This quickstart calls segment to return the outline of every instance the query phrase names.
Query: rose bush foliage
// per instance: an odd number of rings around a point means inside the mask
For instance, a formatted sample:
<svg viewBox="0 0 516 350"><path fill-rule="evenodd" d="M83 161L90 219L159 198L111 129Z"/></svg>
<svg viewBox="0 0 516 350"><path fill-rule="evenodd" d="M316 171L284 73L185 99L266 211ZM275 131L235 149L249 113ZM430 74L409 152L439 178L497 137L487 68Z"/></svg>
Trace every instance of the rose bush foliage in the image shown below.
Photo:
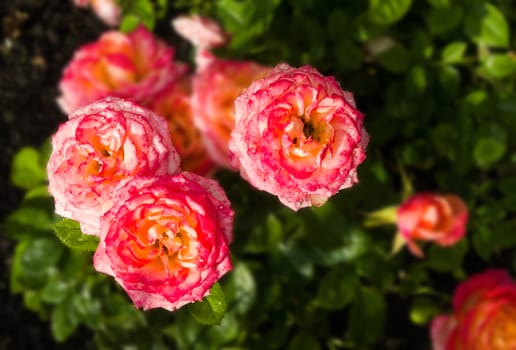
<svg viewBox="0 0 516 350"><path fill-rule="evenodd" d="M457 339L468 346L511 347L500 340L511 334L512 283L516 269L515 179L513 161L515 116L514 8L508 1L481 0L435 1L394 0L359 2L271 0L219 0L204 2L138 0L124 3L121 26L127 32L132 20L140 18L157 36L175 50L174 57L198 66L189 72L194 75L215 60L249 61L270 68L283 61L294 67L312 66L324 77L333 76L343 90L351 92L370 139L365 160L357 168L359 182L332 195L323 206L292 211L275 197L255 189L236 172L223 168L211 174L225 190L235 213L233 242L231 248L233 267L201 302L190 304L171 313L166 310L138 311L123 291L109 278L93 270L91 253L72 252L55 239L53 205L47 193L45 167L49 147L23 149L13 160L13 181L27 191L19 208L4 220L8 236L19 241L12 257L11 290L23 295L25 305L50 321L52 334L62 342L72 336L77 329L92 331L91 342L100 348L180 348L217 349L228 347L259 349L427 349ZM455 195L465 202L469 216L464 236L452 245L441 245L442 234L424 244L424 257L417 257L400 247L395 222L398 207L415 195L430 192ZM231 40L209 51L193 48L173 31L169 23L177 15L201 14L218 21ZM495 268L504 270L502 281L473 283L475 276ZM495 334L487 340L481 337L471 346L472 335ZM443 228L434 220L424 220L426 227ZM413 241L423 248L420 230ZM195 320L199 320L219 326L203 326ZM168 3L167 15L159 12Z"/></svg>

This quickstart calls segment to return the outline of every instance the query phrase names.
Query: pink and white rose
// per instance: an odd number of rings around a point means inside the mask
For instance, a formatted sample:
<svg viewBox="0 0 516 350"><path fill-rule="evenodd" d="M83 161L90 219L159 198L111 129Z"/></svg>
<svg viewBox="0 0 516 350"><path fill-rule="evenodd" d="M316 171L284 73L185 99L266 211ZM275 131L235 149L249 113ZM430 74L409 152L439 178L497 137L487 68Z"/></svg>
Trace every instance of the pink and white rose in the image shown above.
<svg viewBox="0 0 516 350"><path fill-rule="evenodd" d="M191 77L187 76L173 84L156 96L149 106L154 111L165 118L167 120L172 142L180 156L183 170L193 172L200 175L206 175L214 171L215 165L208 155L199 130L194 124L191 102Z"/></svg>
<svg viewBox="0 0 516 350"><path fill-rule="evenodd" d="M180 171L180 160L171 142L166 122L162 117L131 102L116 98L106 98L74 112L52 137L52 151L47 166L50 194L54 197L56 213L64 217L79 221L82 231L87 234L98 235L100 230L100 217L114 204L113 191L120 185L135 176L151 176L174 174Z"/></svg>
<svg viewBox="0 0 516 350"><path fill-rule="evenodd" d="M148 104L159 92L185 74L189 67L182 63L174 63L174 49L157 38L143 26L140 26L128 34L116 31L109 31L102 35L97 41L83 46L76 51L72 59L64 69L59 86L61 94L57 101L64 113L70 113L74 110L104 97L113 96L129 99L143 105Z"/></svg>
<svg viewBox="0 0 516 350"><path fill-rule="evenodd" d="M363 126L363 116L356 108L353 96L350 92L344 91L333 77L325 77L313 68L308 66L296 68L280 63L267 76L254 82L236 99L235 106L236 124L232 133L229 148L234 155L233 165L239 168L242 176L254 186L277 196L282 203L294 210L312 205L320 206L341 189L350 187L357 182L357 167L366 157L365 151L369 138Z"/></svg>
<svg viewBox="0 0 516 350"><path fill-rule="evenodd" d="M462 199L456 195L450 194L442 195L435 193L428 192L415 194L400 205L397 211L397 225L400 233L407 243L408 247L413 254L419 256L423 256L423 253L415 241L430 241L442 246L449 246L455 244L465 235L468 218L468 210L466 205Z"/></svg>
<svg viewBox="0 0 516 350"><path fill-rule="evenodd" d="M516 284L506 270L491 269L471 277L458 286L454 295L452 313L437 316L431 323L430 333L434 350L503 350L516 349Z"/></svg>
<svg viewBox="0 0 516 350"><path fill-rule="evenodd" d="M207 66L197 72L193 79L193 90L192 103L194 123L202 133L208 154L219 165L228 168L232 168L228 143L235 124L234 103L239 94L254 81L264 76L271 68L248 61L240 61L213 59Z"/></svg>
<svg viewBox="0 0 516 350"><path fill-rule="evenodd" d="M228 246L232 240L233 212L222 188L213 180L204 178L192 173L184 172L178 175L147 178L137 177L118 189L116 204L102 218L101 240L94 256L94 266L96 270L114 277L131 298L136 307L145 309L162 308L172 311L186 304L200 300L209 293L210 287L227 272L232 268Z"/></svg>

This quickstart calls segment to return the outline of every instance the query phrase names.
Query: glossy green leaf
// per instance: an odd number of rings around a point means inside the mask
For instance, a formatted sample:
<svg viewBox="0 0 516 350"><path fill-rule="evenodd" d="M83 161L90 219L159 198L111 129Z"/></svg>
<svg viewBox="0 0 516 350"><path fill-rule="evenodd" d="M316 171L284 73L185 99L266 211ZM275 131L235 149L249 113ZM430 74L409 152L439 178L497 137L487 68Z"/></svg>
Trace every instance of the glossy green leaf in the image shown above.
<svg viewBox="0 0 516 350"><path fill-rule="evenodd" d="M410 67L411 63L411 56L409 51L405 48L401 46L396 46L386 51L379 54L377 58L380 64L388 71L395 73L402 73L406 71Z"/></svg>
<svg viewBox="0 0 516 350"><path fill-rule="evenodd" d="M452 0L428 0L426 1L432 5L432 6L437 7L445 7L445 8L450 6Z"/></svg>
<svg viewBox="0 0 516 350"><path fill-rule="evenodd" d="M488 168L493 165L497 162L502 158L506 151L506 143L502 140L490 137L485 137L478 140L475 145L473 151L473 155L476 162L479 167L484 168Z"/></svg>
<svg viewBox="0 0 516 350"><path fill-rule="evenodd" d="M446 7L433 8L428 14L426 18L428 27L431 33L438 35L445 34L455 29L460 23L462 19L463 15L463 9L455 4L454 6Z"/></svg>
<svg viewBox="0 0 516 350"><path fill-rule="evenodd" d="M407 86L407 91L409 95L416 94L422 94L426 90L427 86L427 75L425 70L423 66L417 65L409 69L406 82Z"/></svg>
<svg viewBox="0 0 516 350"><path fill-rule="evenodd" d="M447 247L441 247L437 245L432 245L428 251L428 256L426 259L426 264L433 269L439 271L451 271L456 269L460 267L463 259L468 249L468 245L466 240L462 240L457 243L451 246Z"/></svg>
<svg viewBox="0 0 516 350"><path fill-rule="evenodd" d="M420 325L425 325L429 323L433 317L437 316L440 312L439 308L433 300L428 297L418 297L413 303L410 312L410 318L413 323Z"/></svg>
<svg viewBox="0 0 516 350"><path fill-rule="evenodd" d="M468 35L475 43L495 47L505 48L509 46L509 25L507 20L504 15L497 6L487 2L482 2L470 9L465 19L465 30Z"/></svg>
<svg viewBox="0 0 516 350"><path fill-rule="evenodd" d="M377 290L363 286L358 294L353 303L349 315L349 322L348 335L353 342L358 348L373 345L378 339L383 332L387 311L387 305L382 295Z"/></svg>
<svg viewBox="0 0 516 350"><path fill-rule="evenodd" d="M287 350L317 350L321 349L321 348L316 338L310 333L306 331L301 331L294 336L288 345Z"/></svg>
<svg viewBox="0 0 516 350"><path fill-rule="evenodd" d="M46 172L45 165L41 163L40 153L35 149L31 147L25 147L16 153L13 160L10 178L14 185L24 189L30 189L39 185L46 181Z"/></svg>
<svg viewBox="0 0 516 350"><path fill-rule="evenodd" d="M42 300L49 303L56 304L60 303L67 297L71 290L71 285L67 281L61 280L62 276L58 276L55 278L51 278L46 284L42 290L41 294Z"/></svg>
<svg viewBox="0 0 516 350"><path fill-rule="evenodd" d="M54 224L54 229L57 236L65 245L71 248L80 250L89 251L95 251L97 247L100 239L96 236L83 234L80 227L79 223L73 220L67 219L63 219Z"/></svg>
<svg viewBox="0 0 516 350"><path fill-rule="evenodd" d="M11 289L15 292L19 292L26 288L38 288L45 284L50 276L55 273L55 265L59 260L63 252L62 245L52 237L47 238L40 238L21 241L17 246L13 257L11 277Z"/></svg>
<svg viewBox="0 0 516 350"><path fill-rule="evenodd" d="M204 297L202 301L191 304L188 305L188 309L192 316L200 323L210 325L216 325L220 324L227 310L227 305L224 292L219 283L216 283L211 287L209 296Z"/></svg>
<svg viewBox="0 0 516 350"><path fill-rule="evenodd" d="M369 17L373 23L383 25L387 25L392 24L398 21L407 13L410 8L412 4L412 0L369 0Z"/></svg>
<svg viewBox="0 0 516 350"><path fill-rule="evenodd" d="M454 67L450 66L446 66L439 69L438 75L439 79L442 88L449 94L456 94L461 82L461 77L459 71Z"/></svg>
<svg viewBox="0 0 516 350"><path fill-rule="evenodd" d="M341 309L351 302L354 296L356 288L358 287L358 279L355 271L351 267L345 266L337 266L329 271L322 279L320 283L316 301L319 306L326 309L334 310Z"/></svg>
<svg viewBox="0 0 516 350"><path fill-rule="evenodd" d="M463 59L467 46L466 42L462 42L453 42L444 47L443 51L441 53L441 59L443 63L451 64L459 62Z"/></svg>
<svg viewBox="0 0 516 350"><path fill-rule="evenodd" d="M228 277L227 283L225 285L227 303L228 303L231 310L237 314L244 314L254 305L256 298L256 283L252 273L248 266L242 262L237 262Z"/></svg>
<svg viewBox="0 0 516 350"><path fill-rule="evenodd" d="M39 236L43 234L47 231L51 232L53 223L53 221L47 210L41 208L30 206L23 206L6 217L4 224L4 228L7 235L13 239L22 239L29 236Z"/></svg>
<svg viewBox="0 0 516 350"><path fill-rule="evenodd" d="M513 75L516 71L516 58L512 56L505 54L492 54L483 62L483 66L487 74L492 77L497 78L504 78Z"/></svg>
<svg viewBox="0 0 516 350"><path fill-rule="evenodd" d="M51 319L51 330L54 337L58 342L62 342L69 338L78 326L78 320L76 316L73 311L73 309L68 302L64 302L59 304L54 308Z"/></svg>

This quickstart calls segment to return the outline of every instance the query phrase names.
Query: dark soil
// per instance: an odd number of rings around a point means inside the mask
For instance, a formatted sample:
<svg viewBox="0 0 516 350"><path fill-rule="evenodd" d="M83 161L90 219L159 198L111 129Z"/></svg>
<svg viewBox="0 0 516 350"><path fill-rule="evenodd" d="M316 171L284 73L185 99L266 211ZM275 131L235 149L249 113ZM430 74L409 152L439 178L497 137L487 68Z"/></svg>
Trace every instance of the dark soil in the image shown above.
<svg viewBox="0 0 516 350"><path fill-rule="evenodd" d="M18 206L22 193L10 185L9 180L10 165L15 152L25 145L39 147L66 117L57 107L55 100L58 94L57 87L62 69L77 48L82 44L95 39L106 27L87 10L75 8L70 0L0 0L1 34L0 51L0 147L2 151L0 158L0 221ZM91 335L86 330L76 333L70 340L63 344L56 344L52 337L49 324L40 320L38 315L24 308L22 298L18 295L10 294L9 285L10 257L15 244L0 233L0 349L84 349L91 348Z"/></svg>

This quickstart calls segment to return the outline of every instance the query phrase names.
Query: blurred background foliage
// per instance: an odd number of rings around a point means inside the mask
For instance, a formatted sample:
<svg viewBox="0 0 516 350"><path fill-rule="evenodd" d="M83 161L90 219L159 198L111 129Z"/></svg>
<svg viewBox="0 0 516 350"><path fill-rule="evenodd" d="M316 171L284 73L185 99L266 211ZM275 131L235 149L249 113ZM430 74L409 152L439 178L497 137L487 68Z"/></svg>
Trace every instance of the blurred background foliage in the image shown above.
<svg viewBox="0 0 516 350"><path fill-rule="evenodd" d="M128 31L141 21L151 29L181 13L198 13L217 19L232 36L231 45L217 51L218 56L257 61L271 66L284 61L294 66L310 64L326 75L334 75L344 89L353 92L371 138L367 159L359 169L360 184L339 193L321 208L303 209L296 213L282 206L274 197L253 189L236 174L221 170L216 176L228 193L237 216L232 251L234 270L221 280L228 311L219 325L202 325L186 307L174 313L157 310L146 312L136 311L122 290L109 278L92 270L91 252L72 250L61 243L54 233L53 203L46 191L46 162L50 146L23 149L13 158L12 183L26 192L21 206L7 217L3 225L8 237L18 242L12 259L11 292L22 294L26 307L49 321L51 332L57 341L64 341L75 332L89 330L98 349L359 349L429 349L428 321L437 314L450 309L451 293L459 280L489 267L501 267L516 272L516 103L515 2L508 0L366 0L187 0L167 1L138 0L121 2L125 14L120 29ZM396 227L367 227L363 224L367 213L400 203L410 192L435 191L460 195L471 209L466 239L450 248L425 245L425 259L415 258L406 250L390 255Z"/></svg>

